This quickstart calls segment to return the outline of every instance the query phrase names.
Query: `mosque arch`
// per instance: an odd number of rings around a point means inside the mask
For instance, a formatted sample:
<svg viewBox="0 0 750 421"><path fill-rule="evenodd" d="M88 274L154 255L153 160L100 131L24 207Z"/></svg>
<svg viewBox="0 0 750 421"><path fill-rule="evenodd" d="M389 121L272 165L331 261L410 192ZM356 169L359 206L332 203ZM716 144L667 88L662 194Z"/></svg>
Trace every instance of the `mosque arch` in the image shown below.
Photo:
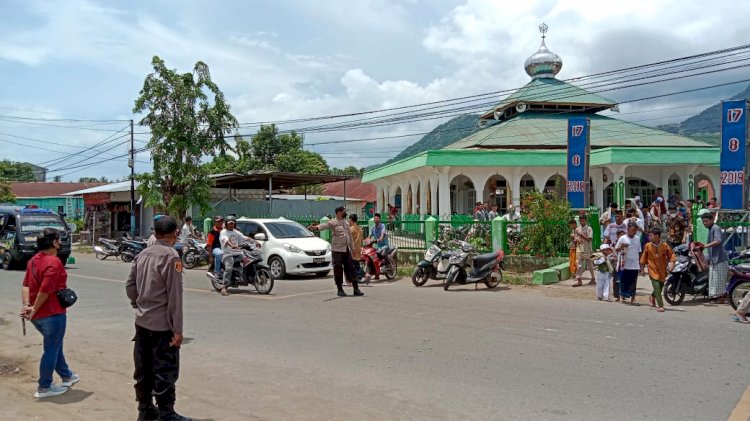
<svg viewBox="0 0 750 421"><path fill-rule="evenodd" d="M700 173L695 176L695 195L702 198L704 203L708 203L709 200L713 197L718 197L718 192L715 188L713 183L710 177L702 173Z"/></svg>
<svg viewBox="0 0 750 421"><path fill-rule="evenodd" d="M476 200L476 190L473 183L469 177L463 174L460 174L453 177L450 183L450 200L452 213L472 215Z"/></svg>
<svg viewBox="0 0 750 421"><path fill-rule="evenodd" d="M500 214L507 212L508 205L511 203L510 184L506 178L499 174L494 174L487 179L484 186L484 196L491 206L496 205Z"/></svg>
<svg viewBox="0 0 750 421"><path fill-rule="evenodd" d="M432 191L432 189L431 180L427 179L426 193L425 200L426 202L425 207L426 205L425 211L427 215L433 215Z"/></svg>
<svg viewBox="0 0 750 421"><path fill-rule="evenodd" d="M559 174L555 174L548 178L546 182L545 181L544 192L546 194L550 194L560 198L566 198L566 183L567 181L565 177Z"/></svg>
<svg viewBox="0 0 750 421"><path fill-rule="evenodd" d="M528 173L526 173L521 177L520 184L520 193L523 195L525 192L534 190L536 188L535 183L535 181L532 175Z"/></svg>

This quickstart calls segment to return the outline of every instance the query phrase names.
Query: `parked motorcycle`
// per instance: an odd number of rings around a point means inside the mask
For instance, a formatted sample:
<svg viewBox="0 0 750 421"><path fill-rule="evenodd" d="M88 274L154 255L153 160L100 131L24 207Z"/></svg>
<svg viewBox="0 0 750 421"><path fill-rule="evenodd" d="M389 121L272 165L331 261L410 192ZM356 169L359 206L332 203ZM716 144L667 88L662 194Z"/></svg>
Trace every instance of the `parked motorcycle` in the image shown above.
<svg viewBox="0 0 750 421"><path fill-rule="evenodd" d="M488 288L495 288L502 280L502 273L504 254L503 250L484 254L477 254L471 244L463 241L459 241L460 248L449 260L450 267L444 285L444 290L448 290L453 283L465 284L484 282Z"/></svg>
<svg viewBox="0 0 750 421"><path fill-rule="evenodd" d="M147 245L146 241L134 239L124 239L121 243L120 254L119 256L123 262L132 262L138 254L144 250Z"/></svg>
<svg viewBox="0 0 750 421"><path fill-rule="evenodd" d="M449 251L443 252L444 243L436 239L426 252L423 259L418 262L412 274L412 281L415 286L423 286L429 279L440 280L444 280L447 276L450 266L449 261L453 254Z"/></svg>
<svg viewBox="0 0 750 421"><path fill-rule="evenodd" d="M121 244L115 240L110 239L106 238L100 237L98 241L99 241L100 245L94 246L95 257L99 260L105 260L107 257L112 256L119 257L121 252Z"/></svg>
<svg viewBox="0 0 750 421"><path fill-rule="evenodd" d="M364 283L368 284L371 277L380 275L380 258L378 254L378 250L375 246L376 242L371 238L366 238L363 242L363 247L361 251L361 258L360 262L362 266L362 270L360 272L363 276Z"/></svg>
<svg viewBox="0 0 750 421"><path fill-rule="evenodd" d="M663 293L664 298L670 305L680 305L683 301L686 294L692 295L695 297L699 296L708 297L708 270L700 267L696 262L696 253L702 253L699 248L692 245L682 244L675 247L673 251L678 258L674 265L670 274L665 282Z"/></svg>
<svg viewBox="0 0 750 421"><path fill-rule="evenodd" d="M205 265L209 263L211 257L206 247L206 243L201 240L192 238L188 238L183 250L182 257L181 257L184 267L188 269L192 269L199 265Z"/></svg>
<svg viewBox="0 0 750 421"><path fill-rule="evenodd" d="M240 248L245 252L241 258L235 258L234 264L232 268L224 268L217 278L212 271L205 274L209 279L213 287L218 291L225 287L223 280L223 271L232 270L231 281L227 287L232 288L243 286L253 285L259 294L269 294L273 288L274 280L269 270L268 266L263 263L263 259L261 251L253 245L247 242L240 245Z"/></svg>
<svg viewBox="0 0 750 421"><path fill-rule="evenodd" d="M730 305L736 310L742 300L750 291L750 263L742 263L735 266L730 266L730 278L726 290L729 300Z"/></svg>
<svg viewBox="0 0 750 421"><path fill-rule="evenodd" d="M397 274L398 266L397 255L398 249L396 246L388 245L390 246L385 246L377 250L377 254L380 262L380 267L387 279L391 280L395 278Z"/></svg>

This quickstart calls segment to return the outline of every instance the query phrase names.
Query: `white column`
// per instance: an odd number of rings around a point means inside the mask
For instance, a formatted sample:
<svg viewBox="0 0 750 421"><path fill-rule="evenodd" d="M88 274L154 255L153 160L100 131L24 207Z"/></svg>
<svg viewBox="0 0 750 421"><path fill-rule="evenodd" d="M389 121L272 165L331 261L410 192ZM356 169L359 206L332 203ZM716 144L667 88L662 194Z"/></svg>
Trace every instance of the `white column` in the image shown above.
<svg viewBox="0 0 750 421"><path fill-rule="evenodd" d="M420 177L419 180L419 215L427 215L427 194L426 190L427 186L427 177Z"/></svg>
<svg viewBox="0 0 750 421"><path fill-rule="evenodd" d="M590 171L590 177L593 183L590 187L595 190L593 195L594 199L594 203L590 204L599 208L602 213L605 209L604 208L605 204L603 203L604 199L604 188L605 184L603 181L604 168L591 168Z"/></svg>
<svg viewBox="0 0 750 421"><path fill-rule="evenodd" d="M442 219L449 219L451 214L450 191L450 180L446 169L445 172L441 172L438 179L439 199L438 212Z"/></svg>
<svg viewBox="0 0 750 421"><path fill-rule="evenodd" d="M431 215L440 215L438 210L439 206L438 201L438 177L434 176L435 177L430 177L430 184L431 206Z"/></svg>
<svg viewBox="0 0 750 421"><path fill-rule="evenodd" d="M515 172L510 178L509 182L511 191L511 200L514 207L520 206L521 192L521 180L522 176L519 172Z"/></svg>

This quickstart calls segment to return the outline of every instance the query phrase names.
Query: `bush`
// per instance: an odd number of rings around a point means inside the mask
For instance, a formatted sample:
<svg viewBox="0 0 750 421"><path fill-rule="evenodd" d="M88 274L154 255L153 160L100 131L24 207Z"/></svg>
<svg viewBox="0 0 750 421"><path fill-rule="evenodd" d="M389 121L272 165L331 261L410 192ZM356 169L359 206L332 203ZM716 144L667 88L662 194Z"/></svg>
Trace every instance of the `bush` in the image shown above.
<svg viewBox="0 0 750 421"><path fill-rule="evenodd" d="M556 256L567 252L570 234L567 222L572 215L568 201L553 194L543 194L537 191L527 191L521 197L521 210L522 218L520 238L515 247L510 251L514 254L530 254L541 257Z"/></svg>

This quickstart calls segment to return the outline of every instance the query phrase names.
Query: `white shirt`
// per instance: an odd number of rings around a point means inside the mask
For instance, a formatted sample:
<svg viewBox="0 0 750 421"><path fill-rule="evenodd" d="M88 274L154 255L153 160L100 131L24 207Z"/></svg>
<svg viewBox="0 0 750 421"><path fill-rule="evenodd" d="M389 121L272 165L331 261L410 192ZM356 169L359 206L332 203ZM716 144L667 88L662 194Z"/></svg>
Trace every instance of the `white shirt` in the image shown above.
<svg viewBox="0 0 750 421"><path fill-rule="evenodd" d="M223 250L226 251L231 250L233 246L238 246L248 239L241 232L236 229L230 231L226 229L223 229L220 234L220 243Z"/></svg>
<svg viewBox="0 0 750 421"><path fill-rule="evenodd" d="M639 254L641 250L641 245L639 240L636 236L632 238L627 235L624 235L617 241L616 248L626 247L625 252L624 265L623 269L628 270L640 270Z"/></svg>
<svg viewBox="0 0 750 421"><path fill-rule="evenodd" d="M194 234L194 228L191 223L189 226L186 222L182 227L180 234L180 242L184 244L186 243L189 236Z"/></svg>

